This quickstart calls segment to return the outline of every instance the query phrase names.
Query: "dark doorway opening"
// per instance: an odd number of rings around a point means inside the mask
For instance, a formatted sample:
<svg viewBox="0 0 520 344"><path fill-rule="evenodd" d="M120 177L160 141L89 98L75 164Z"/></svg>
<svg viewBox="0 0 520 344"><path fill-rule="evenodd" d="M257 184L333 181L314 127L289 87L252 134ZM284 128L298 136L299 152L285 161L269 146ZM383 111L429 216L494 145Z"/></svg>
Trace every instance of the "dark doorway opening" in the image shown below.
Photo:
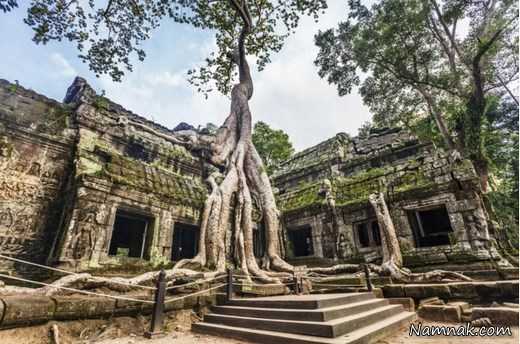
<svg viewBox="0 0 520 344"><path fill-rule="evenodd" d="M293 253L295 257L308 256L313 255L312 231L310 226L301 227L296 229L292 229L288 230L289 239L293 249Z"/></svg>
<svg viewBox="0 0 520 344"><path fill-rule="evenodd" d="M449 234L454 232L445 206L444 206L422 210L417 210L408 212L408 216L414 233L416 245L418 247L427 247L445 245L449 245L450 241Z"/></svg>
<svg viewBox="0 0 520 344"><path fill-rule="evenodd" d="M372 219L366 221L355 224L356 231L359 247L363 248L370 247L376 247L381 245L381 239L379 227L377 220Z"/></svg>
<svg viewBox="0 0 520 344"><path fill-rule="evenodd" d="M118 210L115 218L109 250L108 254L112 256L117 256L137 258L144 258L147 254L146 250L148 229L151 222L149 217Z"/></svg>
<svg viewBox="0 0 520 344"><path fill-rule="evenodd" d="M194 225L177 222L174 224L173 239L172 255L171 257L172 261L178 261L182 259L186 259L193 258L198 252L199 227Z"/></svg>

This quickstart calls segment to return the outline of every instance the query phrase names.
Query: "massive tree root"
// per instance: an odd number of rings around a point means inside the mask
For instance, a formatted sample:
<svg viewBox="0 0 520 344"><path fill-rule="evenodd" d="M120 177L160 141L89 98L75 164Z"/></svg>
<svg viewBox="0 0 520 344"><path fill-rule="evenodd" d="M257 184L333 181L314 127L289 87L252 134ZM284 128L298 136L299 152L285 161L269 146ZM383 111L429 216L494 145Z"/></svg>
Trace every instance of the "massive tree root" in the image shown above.
<svg viewBox="0 0 520 344"><path fill-rule="evenodd" d="M246 6L231 1L245 23L239 38L237 51L230 56L239 68L239 83L233 87L231 94L231 111L224 124L219 130L211 147L213 163L225 168L225 176L214 171L207 180L211 187L211 193L206 201L202 216L198 255L195 258L178 262L176 268L193 264L223 273L226 268L226 258L231 255L232 260L245 276L253 276L264 283L276 283L280 280L265 270L271 270L282 272L290 272L294 269L280 258L279 215L270 183L262 161L252 142L252 120L248 103L253 93L253 85L248 64L246 60L244 44L251 27L251 20ZM252 218L253 204L255 204L261 213L266 235L266 253L264 270L259 267L253 252L253 222Z"/></svg>
<svg viewBox="0 0 520 344"><path fill-rule="evenodd" d="M217 171L212 171L207 179L211 192L205 203L202 215L199 246L199 253L195 258L178 262L174 268L166 271L167 280L188 276L204 278L209 278L225 272L230 257L248 281L252 277L265 283L280 283L280 277L285 277L294 269L280 257L279 215L270 183L262 161L252 142L252 120L248 103L253 93L253 85L245 53L245 40L251 29L251 20L246 3L235 0L229 0L244 22L238 42L238 50L229 56L238 65L240 82L233 87L231 95L231 109L229 115L215 137L201 136L192 133L186 137L175 137L159 133L150 128L134 123L126 123L160 136L174 144L180 144L210 152L210 161L225 171L224 175ZM138 288L137 285L151 284L158 276L159 271L153 271L128 279L95 277L85 273L66 276L49 285L37 289L12 286L0 287L0 294L41 294L50 295L58 292L60 287L85 289L106 288L119 292L126 292ZM253 222L252 218L253 202L260 211L266 235L266 253L264 259L265 266L261 269L256 261L253 250ZM204 274L181 268L185 266L209 269L211 271Z"/></svg>
<svg viewBox="0 0 520 344"><path fill-rule="evenodd" d="M158 277L160 271L150 271L131 278L127 278L113 277L109 278L93 276L88 273L78 273L65 276L47 285L38 288L34 288L6 285L0 287L0 295L11 295L15 294L36 295L44 295L49 296L62 293L74 293L70 290L64 290L61 288L67 288L80 290L107 289L116 293L123 293L143 291L151 292L154 288L143 289L142 286L149 287L153 287ZM214 278L218 276L218 272L208 272L202 273L187 269L169 269L165 270L166 276L165 280L170 283L180 279L187 279L204 280Z"/></svg>

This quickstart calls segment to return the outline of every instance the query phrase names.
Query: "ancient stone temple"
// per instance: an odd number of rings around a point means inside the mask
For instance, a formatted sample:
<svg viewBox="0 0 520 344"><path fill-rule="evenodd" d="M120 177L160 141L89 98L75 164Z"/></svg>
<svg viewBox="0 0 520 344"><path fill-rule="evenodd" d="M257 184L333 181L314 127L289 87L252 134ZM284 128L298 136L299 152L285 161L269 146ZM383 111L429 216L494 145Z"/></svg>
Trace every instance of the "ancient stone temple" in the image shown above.
<svg viewBox="0 0 520 344"><path fill-rule="evenodd" d="M78 271L110 266L123 266L133 264L155 265L192 257L197 253L200 215L207 193L205 178L209 164L200 152L189 150L175 142L176 135L195 132L183 127L171 130L128 111L93 91L83 79L77 78L68 90L62 104L14 84L0 79L0 253L31 261L66 267ZM352 138L342 133L318 145L305 150L282 164L273 177L284 227L285 251L288 259L305 264L325 264L334 261L376 261L380 258L378 225L368 202L369 193L384 190L398 234L406 265L412 267L439 265L469 265L500 258L495 251L484 248L484 243L494 237L481 201L477 178L469 161L451 161L443 152L399 129L386 129L362 138ZM20 274L27 274L23 267L0 259L0 270ZM260 224L255 232L255 254L262 256L263 237Z"/></svg>
<svg viewBox="0 0 520 344"><path fill-rule="evenodd" d="M494 249L488 250L486 243L494 237L482 202L478 178L470 162L466 160L454 161L444 152L429 142L425 143L401 129L388 129L373 130L367 137L350 137L343 132L330 139L296 154L282 164L273 176L274 183L278 189L278 205L282 210L288 259L297 264L329 264L339 261L352 263L359 262L376 262L381 259L381 239L374 211L368 200L370 194L383 191L396 229L405 265L411 268L439 266L449 269L462 270L464 266L478 268L480 262L488 263L490 258L501 259Z"/></svg>

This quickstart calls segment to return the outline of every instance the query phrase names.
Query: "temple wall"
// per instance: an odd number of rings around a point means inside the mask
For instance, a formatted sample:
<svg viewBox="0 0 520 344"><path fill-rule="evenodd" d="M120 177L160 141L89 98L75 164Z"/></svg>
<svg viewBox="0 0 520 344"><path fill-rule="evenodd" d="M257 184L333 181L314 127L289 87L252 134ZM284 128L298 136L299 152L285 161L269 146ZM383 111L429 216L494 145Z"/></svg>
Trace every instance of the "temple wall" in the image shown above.
<svg viewBox="0 0 520 344"><path fill-rule="evenodd" d="M133 114L104 98L96 95L86 86L75 96L69 91L78 127L78 137L73 176L68 193L71 197L69 208L64 211L66 218L63 224L58 247L54 253L56 264L72 266L82 270L99 267L103 265L150 264L168 263L171 259L175 223L198 225L207 190L202 177L202 161L180 146L174 145L158 135L173 135L168 130ZM140 257L127 257L123 254L109 252L118 216L121 212L147 221L142 240L142 252Z"/></svg>
<svg viewBox="0 0 520 344"><path fill-rule="evenodd" d="M74 138L74 131L70 129L71 112L68 108L57 102L0 79L0 253L41 263L45 263L57 231L63 203L63 195L62 191L67 180L71 162ZM0 259L0 270L36 274L44 272L33 268Z"/></svg>
<svg viewBox="0 0 520 344"><path fill-rule="evenodd" d="M333 138L298 154L283 165L274 177L275 185L279 189L278 202L283 214L284 224L287 231L309 227L315 250L307 256L296 256L294 248L288 251L288 259L296 264L300 262L312 265L327 265L338 263L380 262L382 258L378 235L377 220L367 198L372 193L383 191L395 226L405 265L411 268L420 268L433 265L457 269L472 266L485 268L491 258L501 260L495 249L487 249L487 242L494 240L492 224L487 217L481 198L478 178L470 162L466 160L451 161L448 154L428 143L423 143L407 133L393 128L364 138L346 138L339 134ZM337 228L335 233L330 205L332 199L337 216ZM331 191L328 197L323 187L330 184ZM436 233L437 227L445 226L446 230Z"/></svg>

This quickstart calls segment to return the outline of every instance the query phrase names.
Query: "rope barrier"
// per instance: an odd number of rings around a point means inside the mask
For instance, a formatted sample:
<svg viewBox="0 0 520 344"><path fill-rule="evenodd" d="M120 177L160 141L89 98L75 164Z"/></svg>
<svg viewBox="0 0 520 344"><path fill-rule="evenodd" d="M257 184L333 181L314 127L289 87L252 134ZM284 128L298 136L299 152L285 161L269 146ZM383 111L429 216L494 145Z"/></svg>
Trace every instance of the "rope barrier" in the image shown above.
<svg viewBox="0 0 520 344"><path fill-rule="evenodd" d="M210 291L220 288L227 285L227 283L223 283L219 285L211 288L210 288L197 292L186 295L180 297L170 298L165 300L164 303L167 303L183 299L196 295Z"/></svg>
<svg viewBox="0 0 520 344"><path fill-rule="evenodd" d="M362 285L349 285L335 284L317 283L313 283L313 286L321 286L338 287L366 287Z"/></svg>
<svg viewBox="0 0 520 344"><path fill-rule="evenodd" d="M39 267L53 271L59 272L70 275L78 275L78 273L65 270L35 263L27 261L12 257L6 256L0 254L0 258L1 258L21 263ZM155 287L144 286L136 284L133 284L115 280L110 280L110 283L112 283L131 287L135 287L150 290L155 290ZM91 277L101 279L107 279L103 277L93 276Z"/></svg>
<svg viewBox="0 0 520 344"><path fill-rule="evenodd" d="M130 301L154 304L154 301L138 299L131 298L119 296L110 295L81 290L67 287L59 286L54 285L42 282L35 281L18 277L6 275L4 274L0 274L0 277L31 283L35 284L64 290L71 291L84 294L110 298L115 299Z"/></svg>
<svg viewBox="0 0 520 344"><path fill-rule="evenodd" d="M226 275L222 275L224 276L215 277L200 281L196 281L184 284L171 286L166 288L167 291L170 290L176 289L189 286L191 285L195 285L209 282L218 280L226 277Z"/></svg>

